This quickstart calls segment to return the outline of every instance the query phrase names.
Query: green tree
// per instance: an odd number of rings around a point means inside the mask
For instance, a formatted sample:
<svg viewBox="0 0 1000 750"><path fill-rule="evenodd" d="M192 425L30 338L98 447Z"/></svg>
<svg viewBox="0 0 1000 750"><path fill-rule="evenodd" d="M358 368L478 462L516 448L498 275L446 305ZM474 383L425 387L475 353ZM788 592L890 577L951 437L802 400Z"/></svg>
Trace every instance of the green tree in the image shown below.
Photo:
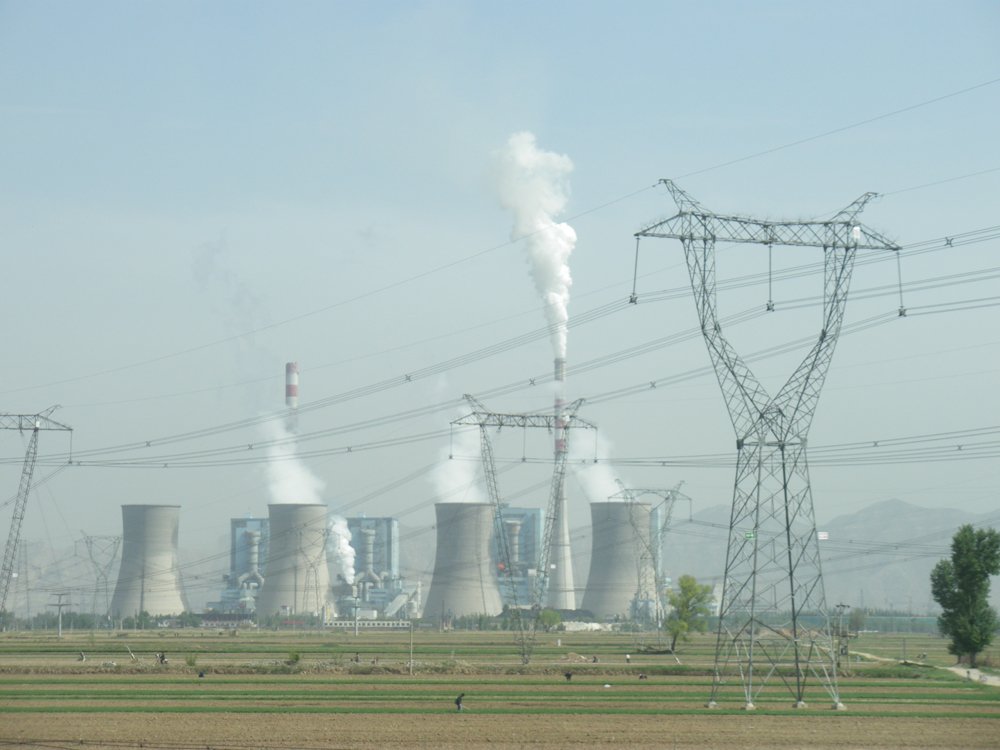
<svg viewBox="0 0 1000 750"><path fill-rule="evenodd" d="M540 614L540 622L547 633L562 623L562 619L558 611L550 609L545 609Z"/></svg>
<svg viewBox="0 0 1000 750"><path fill-rule="evenodd" d="M952 539L950 560L941 560L934 568L931 574L932 595L942 609L938 622L939 631L953 640L947 649L960 659L967 654L971 666L975 667L977 655L991 644L1000 624L996 610L990 606L988 600L990 587L989 576L1000 574L1000 534L992 529L975 529L970 525L963 525Z"/></svg>
<svg viewBox="0 0 1000 750"><path fill-rule="evenodd" d="M849 630L858 633L865 629L866 613L863 609L852 609L849 618Z"/></svg>
<svg viewBox="0 0 1000 750"><path fill-rule="evenodd" d="M668 592L668 600L672 609L665 623L665 631L671 638L670 650L674 651L677 641L688 642L691 632L705 632L708 627L706 617L711 614L707 605L712 601L712 585L699 585L693 576L685 575L678 579L679 590Z"/></svg>

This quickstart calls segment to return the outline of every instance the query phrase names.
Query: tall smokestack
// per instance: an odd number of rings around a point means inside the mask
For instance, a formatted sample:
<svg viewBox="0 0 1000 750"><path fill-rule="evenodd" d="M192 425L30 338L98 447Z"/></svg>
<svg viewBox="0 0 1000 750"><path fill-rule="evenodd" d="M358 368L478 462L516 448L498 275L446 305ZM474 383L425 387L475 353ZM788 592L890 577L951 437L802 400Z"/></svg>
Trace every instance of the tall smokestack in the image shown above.
<svg viewBox="0 0 1000 750"><path fill-rule="evenodd" d="M298 370L298 364L294 362L288 362L286 366L285 403L289 411L287 419L288 431L293 433L297 433L298 423L297 411L298 407L298 389L299 385Z"/></svg>
<svg viewBox="0 0 1000 750"><path fill-rule="evenodd" d="M576 605L568 521L568 511L564 477L558 498L554 522L556 531L551 552L548 591L548 606L555 609L568 610L576 610ZM554 375L556 383L555 408L556 421L555 440L555 457L557 462L565 458L566 448L566 423L563 416L565 412L565 358L557 357L554 361Z"/></svg>

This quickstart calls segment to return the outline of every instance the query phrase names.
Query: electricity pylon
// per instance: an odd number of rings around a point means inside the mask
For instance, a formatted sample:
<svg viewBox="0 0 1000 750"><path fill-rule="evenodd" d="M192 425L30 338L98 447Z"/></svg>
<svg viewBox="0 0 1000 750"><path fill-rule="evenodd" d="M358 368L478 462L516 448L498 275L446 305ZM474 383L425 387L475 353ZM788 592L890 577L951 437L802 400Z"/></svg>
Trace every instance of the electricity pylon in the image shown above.
<svg viewBox="0 0 1000 750"><path fill-rule="evenodd" d="M73 429L48 418L59 406L54 406L37 415L22 415L0 414L0 429L26 431L32 431L25 457L19 489L15 499L13 515L0 573L0 615L5 611L6 601L13 573L13 569L20 540L20 530L24 516L27 498L30 491L37 451L38 433L43 430L62 430L69 431Z"/></svg>
<svg viewBox="0 0 1000 750"><path fill-rule="evenodd" d="M720 693L730 680L741 682L747 711L770 678L782 681L794 698L796 707L804 707L805 690L810 676L821 684L840 710L833 645L822 579L818 541L806 459L807 435L841 328L856 251L860 249L900 250L895 244L860 223L856 217L876 194L869 192L827 221L779 222L711 213L669 180L662 180L680 210L675 216L642 229L635 237L673 238L682 242L702 331L736 434L737 466L716 649L713 685L709 707L715 707ZM723 335L716 306L715 241L822 248L824 256L823 326L814 346L775 397L770 397Z"/></svg>
<svg viewBox="0 0 1000 750"><path fill-rule="evenodd" d="M621 491L610 496L609 500L620 500L628 504L629 520L633 530L633 540L638 578L636 597L636 620L640 619L639 603L651 601L655 604L652 612L646 609L641 618L641 630L634 628L632 632L633 646L642 649L645 645L648 626L655 625L658 643L661 632L661 623L664 609L662 600L666 586L661 563L663 541L669 527L675 502L679 498L690 499L678 492L684 481L672 489L627 487L621 480L616 479ZM644 495L652 495L661 499L662 516L658 525L653 524L653 508L651 508L649 529L644 529L635 511L638 502Z"/></svg>
<svg viewBox="0 0 1000 750"><path fill-rule="evenodd" d="M122 536L95 536L84 534L83 540L87 550L88 556L95 573L95 586L93 598L93 611L95 626L98 615L106 618L110 613L110 602L109 579L110 573L115 563L122 540ZM98 610L98 599L103 590L104 607Z"/></svg>
<svg viewBox="0 0 1000 750"><path fill-rule="evenodd" d="M320 582L320 565L325 564L327 542L330 531L328 527L318 530L312 527L298 528L299 553L306 566L306 578L303 595L302 612L314 612L321 618L325 599Z"/></svg>
<svg viewBox="0 0 1000 750"><path fill-rule="evenodd" d="M500 555L512 627L523 664L528 665L533 651L536 634L548 587L551 554L560 522L559 507L564 488L570 428L595 428L592 424L576 417L576 413L583 402L582 398L567 406L558 414L500 414L489 411L471 395L464 395L473 412L450 423L454 425L480 426L482 459L488 492L493 511L494 530ZM563 450L557 451L540 553L532 592L531 615L526 624L517 599L516 586L503 515L503 506L497 481L493 454L488 427L527 427L563 430Z"/></svg>

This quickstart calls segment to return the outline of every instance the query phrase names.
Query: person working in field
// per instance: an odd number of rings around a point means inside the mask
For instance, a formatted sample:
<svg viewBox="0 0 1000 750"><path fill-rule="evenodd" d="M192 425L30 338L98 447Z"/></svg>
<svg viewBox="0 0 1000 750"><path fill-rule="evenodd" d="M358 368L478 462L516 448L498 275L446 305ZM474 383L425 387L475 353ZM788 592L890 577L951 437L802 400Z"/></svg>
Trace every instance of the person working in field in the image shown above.
<svg viewBox="0 0 1000 750"><path fill-rule="evenodd" d="M455 701L457 707L457 711L460 712L463 710L462 702L465 694L461 693Z"/></svg>

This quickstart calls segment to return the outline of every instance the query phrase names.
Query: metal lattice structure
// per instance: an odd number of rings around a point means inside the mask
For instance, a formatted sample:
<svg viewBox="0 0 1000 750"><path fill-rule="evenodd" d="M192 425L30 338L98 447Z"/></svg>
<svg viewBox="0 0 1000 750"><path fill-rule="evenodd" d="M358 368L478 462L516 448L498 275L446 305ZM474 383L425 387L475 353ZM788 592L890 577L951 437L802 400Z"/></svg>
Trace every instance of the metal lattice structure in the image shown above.
<svg viewBox="0 0 1000 750"><path fill-rule="evenodd" d="M9 430L30 431L31 435L25 457L19 489L15 499L13 515L2 564L0 568L0 614L5 611L6 602L13 574L13 569L20 540L20 531L24 516L27 498L30 491L37 451L38 433L44 430L72 431L70 427L50 419L50 415L60 407L54 406L39 414L31 415L22 415L0 414L0 429Z"/></svg>
<svg viewBox="0 0 1000 750"><path fill-rule="evenodd" d="M96 616L109 617L111 596L110 597L109 577L116 561L122 541L122 536L96 536L83 534L83 541L87 551L88 557L95 574L95 585L92 602L92 611L96 628ZM103 607L98 608L98 603L103 592Z"/></svg>
<svg viewBox="0 0 1000 750"><path fill-rule="evenodd" d="M320 578L320 567L326 564L326 546L330 531L328 527L317 529L310 526L297 528L299 553L305 564L306 581L304 586L302 612L315 612L321 619L325 602L323 588Z"/></svg>
<svg viewBox="0 0 1000 750"><path fill-rule="evenodd" d="M737 465L715 659L715 669L710 708L730 681L741 683L747 710L769 680L780 680L802 708L809 680L818 681L840 709L833 644L825 598L806 455L807 436L841 328L856 250L899 250L898 246L858 222L857 216L875 195L869 192L827 221L780 222L711 213L670 181L662 180L680 210L675 216L642 229L635 236L679 239L683 247L702 331L736 433ZM814 346L775 397L769 395L725 338L718 317L716 299L715 242L822 248L824 256L823 326Z"/></svg>
<svg viewBox="0 0 1000 750"><path fill-rule="evenodd" d="M502 414L489 411L471 395L465 395L473 413L451 422L456 426L479 426L482 458L488 492L493 511L494 531L503 567L503 578L506 595L510 603L509 612L512 627L523 664L529 664L533 651L535 638L548 587L551 553L559 519L558 509L564 488L570 428L595 428L592 424L575 416L583 402L582 398L567 406L560 413L551 415L533 414ZM518 601L514 573L503 513L503 505L496 477L494 458L489 432L490 427L500 429L504 427L541 428L562 431L563 449L556 452L550 495L546 512L543 537L532 594L531 615L526 621Z"/></svg>
<svg viewBox="0 0 1000 750"><path fill-rule="evenodd" d="M661 626L664 613L663 598L666 587L661 564L662 546L672 518L673 507L677 499L687 498L678 491L683 482L671 489L626 487L621 480L616 480L621 490L608 500L620 500L628 504L630 521L634 534L634 550L638 576L636 621L640 627L632 630L632 641L635 648L642 649L654 634L659 644L662 634ZM649 535L645 534L634 512L635 504L648 494L659 498L662 502L663 515L659 525L651 526ZM639 613L639 602L653 602L653 610Z"/></svg>

